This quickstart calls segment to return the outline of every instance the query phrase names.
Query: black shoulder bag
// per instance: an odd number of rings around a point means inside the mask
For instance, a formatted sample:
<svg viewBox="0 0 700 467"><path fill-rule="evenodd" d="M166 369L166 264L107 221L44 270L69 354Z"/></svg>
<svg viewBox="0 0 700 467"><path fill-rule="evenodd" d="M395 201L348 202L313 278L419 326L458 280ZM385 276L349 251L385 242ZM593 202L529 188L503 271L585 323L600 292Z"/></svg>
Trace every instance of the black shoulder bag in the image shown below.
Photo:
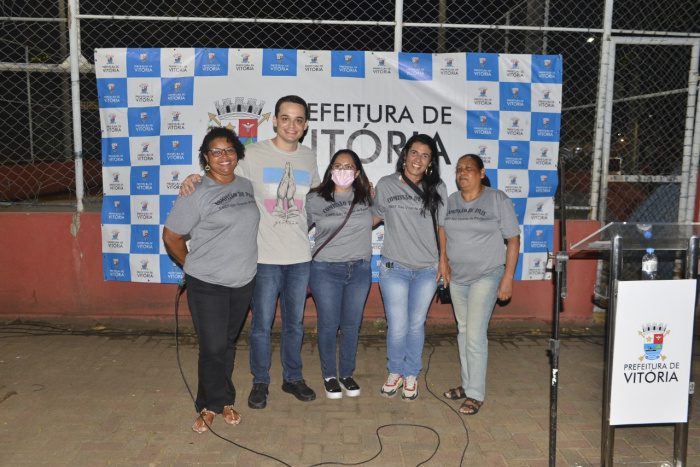
<svg viewBox="0 0 700 467"><path fill-rule="evenodd" d="M445 287L442 283L438 287L436 292L437 298L436 300L443 304L452 304L449 286ZM433 224L438 253L438 260L440 256L440 245L438 233L437 218L437 207L430 209L431 217ZM425 199L425 192L409 179L402 174L401 176L405 183L417 194L423 199Z"/></svg>

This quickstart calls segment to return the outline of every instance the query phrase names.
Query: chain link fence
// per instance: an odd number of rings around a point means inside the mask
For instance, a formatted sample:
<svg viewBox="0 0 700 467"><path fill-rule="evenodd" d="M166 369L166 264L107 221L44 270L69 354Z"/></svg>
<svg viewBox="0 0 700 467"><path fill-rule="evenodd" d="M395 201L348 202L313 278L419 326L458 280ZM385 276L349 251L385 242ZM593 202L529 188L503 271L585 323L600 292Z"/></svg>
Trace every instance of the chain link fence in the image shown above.
<svg viewBox="0 0 700 467"><path fill-rule="evenodd" d="M596 125L596 110L605 10L605 1L533 0L498 2L461 2L453 0L404 0L397 16L395 3L363 0L313 1L303 3L262 1L238 2L181 2L82 0L79 9L80 45L84 59L80 83L85 195L98 203L102 197L100 129L95 78L89 69L94 47L199 47L280 48L392 51L399 33L403 51L426 52L460 52L475 51L530 54L547 53L564 55L564 70L561 148L566 157L566 203L571 217L588 218L591 214L591 187L596 174L592 173ZM67 0L52 2L3 2L0 24L0 123L4 131L0 143L0 201L41 203L76 200L68 45ZM621 136L611 142L611 165L620 161L620 173L679 175L688 90L688 47L664 48L622 46L615 75L614 133ZM700 14L694 1L672 0L663 3L635 0L615 0L612 18L612 34L682 35L700 38ZM666 197L675 199L677 212L678 194L666 193L660 183L635 184L631 195L628 182L612 182L606 204L611 220L646 219L654 214L658 202L671 206Z"/></svg>
<svg viewBox="0 0 700 467"><path fill-rule="evenodd" d="M685 137L688 100L688 70L690 66L690 46L672 46L619 44L616 48L609 170L605 220L613 221L662 222L675 222L679 220L680 183L684 153L689 151Z"/></svg>
<svg viewBox="0 0 700 467"><path fill-rule="evenodd" d="M36 199L40 193L64 193L75 185L72 148L72 124L70 83L67 62L69 54L67 28L64 6L39 4L31 5L24 2L3 2L2 15L11 17L2 21L2 32L0 36L0 123L2 130L0 141L0 201Z"/></svg>

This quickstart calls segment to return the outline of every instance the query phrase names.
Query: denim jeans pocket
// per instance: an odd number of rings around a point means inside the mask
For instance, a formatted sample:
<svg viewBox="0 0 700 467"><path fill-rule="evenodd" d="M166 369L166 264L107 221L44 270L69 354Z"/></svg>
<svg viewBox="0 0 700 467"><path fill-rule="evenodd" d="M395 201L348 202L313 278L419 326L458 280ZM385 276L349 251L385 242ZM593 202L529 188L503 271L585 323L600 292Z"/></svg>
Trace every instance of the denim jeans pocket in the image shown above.
<svg viewBox="0 0 700 467"><path fill-rule="evenodd" d="M380 279L386 276L390 273L391 269L386 266L386 265L388 261L384 258L382 257L379 262L378 271L379 269L379 277Z"/></svg>

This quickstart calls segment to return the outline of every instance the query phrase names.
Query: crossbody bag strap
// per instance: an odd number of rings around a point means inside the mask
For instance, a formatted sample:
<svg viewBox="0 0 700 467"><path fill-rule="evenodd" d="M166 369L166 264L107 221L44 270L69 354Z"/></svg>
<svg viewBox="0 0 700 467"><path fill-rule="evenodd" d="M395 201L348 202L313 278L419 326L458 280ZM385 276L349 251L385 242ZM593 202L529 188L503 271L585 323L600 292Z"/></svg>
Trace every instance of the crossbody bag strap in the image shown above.
<svg viewBox="0 0 700 467"><path fill-rule="evenodd" d="M347 222L354 208L355 204L356 203L352 203L343 221L339 227L320 245L312 255L312 259L316 257L316 256L336 235L340 232Z"/></svg>
<svg viewBox="0 0 700 467"><path fill-rule="evenodd" d="M401 173L401 177L404 182L417 194L422 198L420 199L425 199L425 195L424 191L420 188L412 181L407 177L402 174Z"/></svg>
<svg viewBox="0 0 700 467"><path fill-rule="evenodd" d="M435 210L431 209L431 216L433 224L434 232L436 240L437 247L438 253L438 258L440 255L440 250L441 252L438 231L437 218L436 208Z"/></svg>

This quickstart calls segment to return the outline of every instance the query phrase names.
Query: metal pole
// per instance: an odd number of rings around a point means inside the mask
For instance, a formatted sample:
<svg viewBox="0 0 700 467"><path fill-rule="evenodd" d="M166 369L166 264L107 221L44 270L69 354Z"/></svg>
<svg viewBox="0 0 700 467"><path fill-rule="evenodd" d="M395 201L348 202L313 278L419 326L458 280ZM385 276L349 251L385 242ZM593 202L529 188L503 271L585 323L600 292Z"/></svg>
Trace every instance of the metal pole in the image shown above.
<svg viewBox="0 0 700 467"><path fill-rule="evenodd" d="M696 112L698 65L697 47L692 47L690 64L687 103L686 112L683 151L681 187L679 203L678 222L690 222L694 211L694 206L688 203L690 179L692 175L691 169L692 165L691 160L691 155L693 143L693 122ZM689 209L690 215L687 214Z"/></svg>
<svg viewBox="0 0 700 467"><path fill-rule="evenodd" d="M598 212L598 219L605 221L607 214L607 200L608 182L609 160L611 144L612 110L613 112L613 94L615 66L616 46L614 39L612 39L609 51L611 56L607 78L607 84L605 88L605 104L604 113L605 127L603 133L603 137L601 157L601 170L600 197Z"/></svg>
<svg viewBox="0 0 700 467"><path fill-rule="evenodd" d="M504 39L504 53L508 53L509 45L509 37L510 33L508 29L505 30ZM510 25L510 11L509 9L506 13L505 23L507 27L508 26Z"/></svg>
<svg viewBox="0 0 700 467"><path fill-rule="evenodd" d="M394 52L402 52L402 40L403 18L403 0L396 0L395 9L395 13L394 48Z"/></svg>
<svg viewBox="0 0 700 467"><path fill-rule="evenodd" d="M72 158L71 150L72 146L71 129L72 125L71 120L71 104L70 77L61 73L61 92L62 126L63 144L61 148L62 154L66 161ZM58 29L59 33L58 38L59 42L60 62L63 63L70 55L68 40L66 4L66 0L57 0L58 16L61 20L58 24Z"/></svg>
<svg viewBox="0 0 700 467"><path fill-rule="evenodd" d="M682 467L687 465L688 422L683 423L678 423L674 425L674 467ZM698 247L698 237L694 235L689 238L686 256L686 264L685 279L696 279ZM689 385L688 404L688 418L690 418L695 383L692 379L693 375L693 360L691 357L690 366L690 372L691 380ZM691 351L690 356L694 355L693 342L691 340Z"/></svg>
<svg viewBox="0 0 700 467"><path fill-rule="evenodd" d="M696 97L695 108L694 125L690 155L690 169L688 183L688 198L686 210L685 222L693 222L697 192L697 186L698 168L700 157L700 102L698 99L698 89L697 85L700 78L698 74L698 69L700 61L700 41L696 41L691 50L691 65L689 73L689 87L688 91L690 96L690 86L695 82L695 93Z"/></svg>
<svg viewBox="0 0 700 467"><path fill-rule="evenodd" d="M559 316L562 311L562 299L565 295L566 282L565 273L569 257L565 251L561 251L556 254L555 258L556 280L553 325L553 335L550 341L551 368L550 391L550 415L549 438L549 467L556 467L556 443L558 392L560 339L559 338L560 325L559 324Z"/></svg>
<svg viewBox="0 0 700 467"><path fill-rule="evenodd" d="M614 339L618 285L619 278L622 268L622 240L619 235L615 235L611 242L610 261L609 300L607 322L607 338L604 359L605 370L604 371L604 383L602 417L601 444L601 465L605 467L613 467L614 437L614 427L610 425L610 404Z"/></svg>
<svg viewBox="0 0 700 467"><path fill-rule="evenodd" d="M446 29L441 26L438 30L438 42L437 53L445 53ZM446 0L439 0L438 13L438 20L441 25L447 22L447 15L446 11L447 7L446 4Z"/></svg>
<svg viewBox="0 0 700 467"><path fill-rule="evenodd" d="M543 32L543 36L542 53L547 54L548 41L547 40L547 32L549 16L550 4L550 0L545 0L544 15L543 27L545 28Z"/></svg>
<svg viewBox="0 0 700 467"><path fill-rule="evenodd" d="M601 165L603 142L603 134L605 130L605 109L606 87L608 83L609 63L611 57L614 64L614 56L611 56L610 51L613 7L613 0L605 0L604 21L604 26L601 44L600 67L599 74L597 100L596 115L596 123L594 143L594 155L591 176L592 183L591 188L590 203L591 209L590 214L590 218L594 220L598 219L598 208L600 196L600 189L601 177L600 173Z"/></svg>
<svg viewBox="0 0 700 467"><path fill-rule="evenodd" d="M83 212L84 183L81 122L80 105L80 86L79 59L81 55L79 37L79 23L78 19L79 7L79 0L68 0L69 12L69 34L70 56L71 86L73 127L73 151L75 163L76 207L78 213Z"/></svg>
<svg viewBox="0 0 700 467"><path fill-rule="evenodd" d="M29 147L32 166L35 162L35 157L33 135L33 124L32 105L31 94L30 73L28 70L26 73L27 103L28 111L29 137ZM29 67L29 46L24 46L25 50L25 61L27 65L27 70Z"/></svg>
<svg viewBox="0 0 700 467"><path fill-rule="evenodd" d="M555 257L556 284L554 300L553 335L550 341L551 366L550 399L549 466L556 467L556 442L559 368L559 358L560 344L559 333L560 329L559 316L563 307L563 301L567 296L567 281L566 270L569 257L567 253L565 189L565 178L566 174L565 165L566 155L570 154L569 149L560 149L558 157L558 173L559 185L558 190L560 214L560 250Z"/></svg>

